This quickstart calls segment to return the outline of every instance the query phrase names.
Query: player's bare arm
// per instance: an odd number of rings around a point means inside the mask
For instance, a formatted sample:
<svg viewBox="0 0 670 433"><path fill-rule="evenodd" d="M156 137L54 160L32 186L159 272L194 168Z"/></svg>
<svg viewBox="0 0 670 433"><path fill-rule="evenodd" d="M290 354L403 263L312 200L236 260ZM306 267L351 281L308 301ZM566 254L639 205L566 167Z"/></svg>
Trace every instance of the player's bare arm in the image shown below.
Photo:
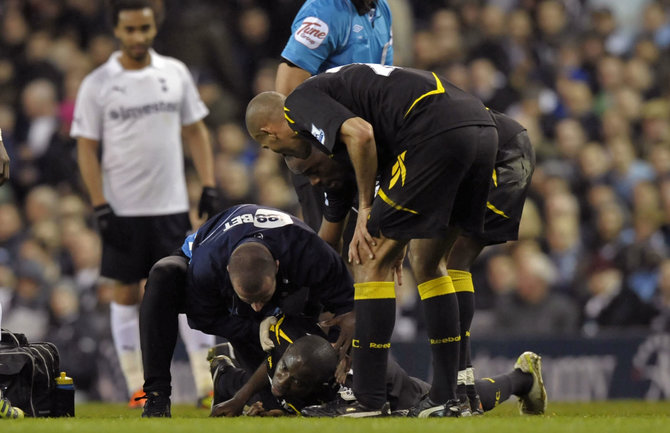
<svg viewBox="0 0 670 433"><path fill-rule="evenodd" d="M235 394L232 398L216 405L212 408L210 417L233 417L241 415L245 404L254 394L260 391L263 387L268 385L268 372L267 365L264 361L247 382Z"/></svg>
<svg viewBox="0 0 670 433"><path fill-rule="evenodd" d="M103 194L102 179L102 172L98 156L99 144L97 140L80 137L77 140L77 151L78 165L85 185L89 194L92 206L96 207L105 204L106 200Z"/></svg>
<svg viewBox="0 0 670 433"><path fill-rule="evenodd" d="M202 184L202 186L215 187L214 171L212 155L212 148L208 130L203 120L200 120L192 124L183 126L182 129L182 135L190 149L192 158Z"/></svg>
<svg viewBox="0 0 670 433"><path fill-rule="evenodd" d="M283 61L279 66L277 72L275 84L275 90L280 93L287 96L301 83L311 76L309 72L301 68L295 66L291 66Z"/></svg>
<svg viewBox="0 0 670 433"><path fill-rule="evenodd" d="M349 249L349 260L357 264L361 264L361 250L370 259L375 258L371 246L377 244L367 230L366 224L371 210L375 189L375 181L377 173L377 156L376 145L372 125L360 117L355 117L345 121L340 128L340 139L346 146L352 164L354 168L358 190L359 208L355 231Z"/></svg>
<svg viewBox="0 0 670 433"><path fill-rule="evenodd" d="M318 235L322 239L332 247L340 254L342 250L342 234L344 230L346 219L338 222L331 222L323 218L322 223L320 227Z"/></svg>

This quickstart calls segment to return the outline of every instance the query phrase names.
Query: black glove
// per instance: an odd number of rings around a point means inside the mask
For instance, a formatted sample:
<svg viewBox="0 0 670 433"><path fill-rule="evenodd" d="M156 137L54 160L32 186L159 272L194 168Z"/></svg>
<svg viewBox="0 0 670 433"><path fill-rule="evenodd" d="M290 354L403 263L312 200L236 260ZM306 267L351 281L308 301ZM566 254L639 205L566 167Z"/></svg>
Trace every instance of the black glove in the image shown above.
<svg viewBox="0 0 670 433"><path fill-rule="evenodd" d="M124 248L127 244L128 240L128 236L126 236L123 223L115 213L109 204L104 204L99 206L94 207L94 214L98 224L98 228L103 241L117 248Z"/></svg>
<svg viewBox="0 0 670 433"><path fill-rule="evenodd" d="M219 201L219 194L217 189L213 187L207 187L206 185L203 189L199 203L198 208L198 217L201 218L206 214L208 218L212 216L219 211L220 204Z"/></svg>

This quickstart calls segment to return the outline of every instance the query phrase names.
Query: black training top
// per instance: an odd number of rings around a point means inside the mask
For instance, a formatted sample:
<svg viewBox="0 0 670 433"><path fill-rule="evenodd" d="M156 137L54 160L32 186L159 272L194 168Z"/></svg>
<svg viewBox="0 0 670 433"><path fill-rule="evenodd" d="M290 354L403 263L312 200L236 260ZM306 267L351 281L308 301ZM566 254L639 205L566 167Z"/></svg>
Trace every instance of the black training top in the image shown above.
<svg viewBox="0 0 670 433"><path fill-rule="evenodd" d="M385 161L388 157L399 154L407 145L420 143L447 130L470 125L482 125L495 126L486 108L480 100L458 88L442 77L428 71L372 64L354 64L332 69L308 79L294 90L285 100L285 114L291 128L312 142L316 141L326 153L332 153L339 144L339 128L349 118L360 117L370 123L374 129L379 161Z"/></svg>
<svg viewBox="0 0 670 433"><path fill-rule="evenodd" d="M247 204L231 208L212 217L193 235L188 237L182 249L191 259L188 269L186 299L186 311L191 325L205 332L227 338L258 338L258 324L248 318L254 314L249 305L241 302L234 293L226 267L233 250L242 243L253 241L265 245L279 264L276 293L263 311L272 312L277 307L288 315L307 315L315 318L321 308L337 315L353 310L353 281L341 257L312 230L300 220L277 209ZM293 295L304 293L304 302L296 302Z"/></svg>
<svg viewBox="0 0 670 433"><path fill-rule="evenodd" d="M508 146L514 146L516 143L511 140L521 132L525 130L525 128L515 120L508 116L491 109L490 112L498 130L498 144L499 150L506 150Z"/></svg>

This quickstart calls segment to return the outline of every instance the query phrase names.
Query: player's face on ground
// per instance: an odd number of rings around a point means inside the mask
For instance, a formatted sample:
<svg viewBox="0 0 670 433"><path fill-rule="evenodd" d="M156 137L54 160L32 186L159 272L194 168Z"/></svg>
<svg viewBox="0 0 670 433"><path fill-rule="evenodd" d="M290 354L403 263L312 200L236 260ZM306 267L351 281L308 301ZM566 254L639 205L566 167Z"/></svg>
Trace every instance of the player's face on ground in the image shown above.
<svg viewBox="0 0 670 433"><path fill-rule="evenodd" d="M260 312L266 304L270 302L276 290L276 280L274 276L263 277L262 288L255 293L249 293L237 279L232 279L231 282L236 293L240 300L250 305L255 312Z"/></svg>
<svg viewBox="0 0 670 433"><path fill-rule="evenodd" d="M274 396L280 398L286 398L303 399L313 393L317 385L316 381L310 370L303 361L302 357L296 353L289 347L277 364L272 381L271 391Z"/></svg>
<svg viewBox="0 0 670 433"><path fill-rule="evenodd" d="M140 62L146 59L149 49L152 45L157 32L156 24L153 11L148 7L143 9L136 9L123 10L119 12L118 21L117 25L114 29L114 33L116 37L120 42L122 52L127 56L136 61Z"/></svg>

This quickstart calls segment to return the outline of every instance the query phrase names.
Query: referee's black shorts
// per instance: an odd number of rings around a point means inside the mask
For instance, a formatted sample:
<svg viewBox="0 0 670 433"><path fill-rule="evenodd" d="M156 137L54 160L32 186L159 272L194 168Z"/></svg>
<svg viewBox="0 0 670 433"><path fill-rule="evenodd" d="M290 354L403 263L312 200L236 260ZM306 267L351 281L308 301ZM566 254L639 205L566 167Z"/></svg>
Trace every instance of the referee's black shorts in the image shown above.
<svg viewBox="0 0 670 433"><path fill-rule="evenodd" d="M127 284L137 282L147 277L153 264L160 259L173 253L175 249L181 246L191 227L188 212L168 215L147 216L119 217L119 227L114 227L123 231L123 235L127 241L122 249L103 240L103 246L101 266L101 276L113 279Z"/></svg>
<svg viewBox="0 0 670 433"><path fill-rule="evenodd" d="M483 232L464 231L464 235L480 240L483 245L492 245L517 240L521 216L535 166L535 154L526 131L521 131L506 143L500 143L495 168L495 175L489 191Z"/></svg>
<svg viewBox="0 0 670 433"><path fill-rule="evenodd" d="M466 126L446 131L420 143L407 145L406 150L395 156L396 160L380 168L380 188L374 200L368 225L369 232L374 236L381 234L388 238L399 239L434 238L444 236L450 224L471 232L482 232L487 199L497 151L497 129L492 126Z"/></svg>

